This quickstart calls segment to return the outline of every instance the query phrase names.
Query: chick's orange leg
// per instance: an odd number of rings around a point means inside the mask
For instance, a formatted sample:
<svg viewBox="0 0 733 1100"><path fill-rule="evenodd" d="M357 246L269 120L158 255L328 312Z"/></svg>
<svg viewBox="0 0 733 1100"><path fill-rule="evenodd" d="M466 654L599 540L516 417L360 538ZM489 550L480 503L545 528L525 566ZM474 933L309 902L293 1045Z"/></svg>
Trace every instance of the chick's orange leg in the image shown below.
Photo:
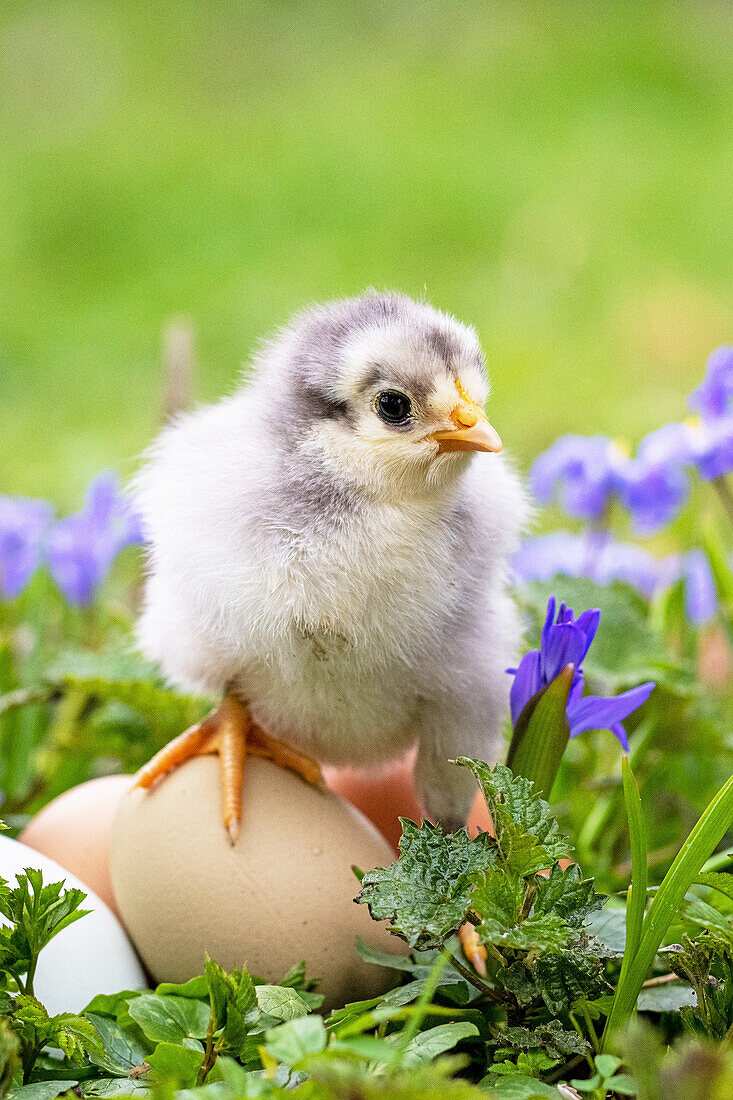
<svg viewBox="0 0 733 1100"><path fill-rule="evenodd" d="M251 723L246 707L232 696L226 696L219 707L200 723L192 727L160 750L140 772L135 783L136 787L149 788L156 781L187 760L199 755L218 754L220 759L223 822L233 844L236 840L240 829L244 763L247 751L247 741Z"/></svg>
<svg viewBox="0 0 733 1100"><path fill-rule="evenodd" d="M250 738L247 749L248 754L272 761L279 766L293 771L299 775L307 782L314 785L319 785L323 783L320 766L316 761L285 743L264 733L259 727L253 725L250 732Z"/></svg>
<svg viewBox="0 0 733 1100"><path fill-rule="evenodd" d="M191 727L163 747L138 773L134 786L145 789L151 787L155 781L192 757L212 751L208 746L216 730L217 711L208 716L201 722Z"/></svg>

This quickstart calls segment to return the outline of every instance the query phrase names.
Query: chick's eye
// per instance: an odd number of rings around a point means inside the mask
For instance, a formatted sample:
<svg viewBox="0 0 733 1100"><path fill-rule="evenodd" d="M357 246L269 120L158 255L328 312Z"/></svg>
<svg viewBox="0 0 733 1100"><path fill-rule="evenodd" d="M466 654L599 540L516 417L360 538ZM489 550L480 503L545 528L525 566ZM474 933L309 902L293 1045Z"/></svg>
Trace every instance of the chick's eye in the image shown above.
<svg viewBox="0 0 733 1100"><path fill-rule="evenodd" d="M387 423L396 424L403 423L409 418L411 410L411 403L409 398L404 394L398 391L388 390L377 395L376 410L381 419Z"/></svg>

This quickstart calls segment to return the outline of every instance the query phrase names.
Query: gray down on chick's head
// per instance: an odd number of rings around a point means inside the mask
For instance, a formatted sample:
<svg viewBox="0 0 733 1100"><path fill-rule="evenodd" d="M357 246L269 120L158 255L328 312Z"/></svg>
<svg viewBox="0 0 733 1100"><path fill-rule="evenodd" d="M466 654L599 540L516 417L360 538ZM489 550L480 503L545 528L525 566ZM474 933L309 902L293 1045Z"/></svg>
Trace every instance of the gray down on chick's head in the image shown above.
<svg viewBox="0 0 733 1100"><path fill-rule="evenodd" d="M255 365L252 393L271 405L274 430L286 450L317 453L349 482L381 495L419 492L442 478L454 475L466 464L465 452L475 450L500 452L502 443L483 413L490 388L483 354L475 330L426 304L395 293L370 292L359 297L331 302L302 312L276 339L266 344ZM442 458L463 451L464 458Z"/></svg>

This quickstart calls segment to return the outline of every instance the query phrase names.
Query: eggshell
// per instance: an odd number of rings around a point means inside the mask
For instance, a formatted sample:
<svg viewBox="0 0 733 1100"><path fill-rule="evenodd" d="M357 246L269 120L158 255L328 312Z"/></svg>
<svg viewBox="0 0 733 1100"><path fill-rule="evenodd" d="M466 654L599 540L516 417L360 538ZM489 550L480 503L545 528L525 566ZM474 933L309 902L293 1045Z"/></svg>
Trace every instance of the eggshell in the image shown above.
<svg viewBox="0 0 733 1100"><path fill-rule="evenodd" d="M423 813L415 791L412 777L413 761L410 759L396 763L378 772L361 771L343 768L324 768L324 778L329 788L352 804L374 824L396 850L401 834L400 815L420 822Z"/></svg>
<svg viewBox="0 0 733 1100"><path fill-rule="evenodd" d="M146 987L145 975L120 923L106 905L82 881L52 860L16 840L0 836L0 875L15 886L17 874L28 868L41 869L45 884L65 880L67 886L82 889L87 895L82 907L91 912L57 934L41 952L34 983L35 994L52 1015L64 1011L80 1012L96 994Z"/></svg>
<svg viewBox="0 0 733 1100"><path fill-rule="evenodd" d="M133 776L115 775L91 780L69 790L44 807L31 821L19 837L23 843L54 860L68 871L73 873L102 899L113 912L117 913L109 866L109 852L112 823L120 802L132 784Z"/></svg>
<svg viewBox="0 0 733 1100"><path fill-rule="evenodd" d="M230 845L222 823L218 760L209 756L191 760L149 791L133 790L123 799L113 826L111 854L112 881L122 917L148 969L158 981L183 982L202 971L205 951L226 968L245 964L252 973L274 983L303 958L310 976L319 978L326 1008L374 995L389 987L395 976L389 971L362 962L354 948L356 935L385 951L400 952L406 948L352 900L359 891L352 864L364 870L394 862L390 845L355 809L330 792L311 787L292 773L259 759L246 760L242 829L235 847Z"/></svg>

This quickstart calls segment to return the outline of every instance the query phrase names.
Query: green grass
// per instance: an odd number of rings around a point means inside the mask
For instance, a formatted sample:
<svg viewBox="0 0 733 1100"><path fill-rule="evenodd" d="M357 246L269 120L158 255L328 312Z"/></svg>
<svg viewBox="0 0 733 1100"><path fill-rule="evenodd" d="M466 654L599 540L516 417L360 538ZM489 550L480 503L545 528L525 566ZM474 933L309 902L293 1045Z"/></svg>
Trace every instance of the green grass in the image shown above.
<svg viewBox="0 0 733 1100"><path fill-rule="evenodd" d="M421 294L477 325L495 378L492 420L523 462L563 430L606 431L632 439L683 410L684 396L700 375L709 349L733 338L733 186L733 12L724 4L542 2L285 3L112 0L4 0L0 22L0 491L51 495L64 506L75 505L89 476L107 464L129 473L160 417L160 331L171 315L186 314L198 327L199 395L208 399L230 388L256 339L310 300L386 285Z"/></svg>

